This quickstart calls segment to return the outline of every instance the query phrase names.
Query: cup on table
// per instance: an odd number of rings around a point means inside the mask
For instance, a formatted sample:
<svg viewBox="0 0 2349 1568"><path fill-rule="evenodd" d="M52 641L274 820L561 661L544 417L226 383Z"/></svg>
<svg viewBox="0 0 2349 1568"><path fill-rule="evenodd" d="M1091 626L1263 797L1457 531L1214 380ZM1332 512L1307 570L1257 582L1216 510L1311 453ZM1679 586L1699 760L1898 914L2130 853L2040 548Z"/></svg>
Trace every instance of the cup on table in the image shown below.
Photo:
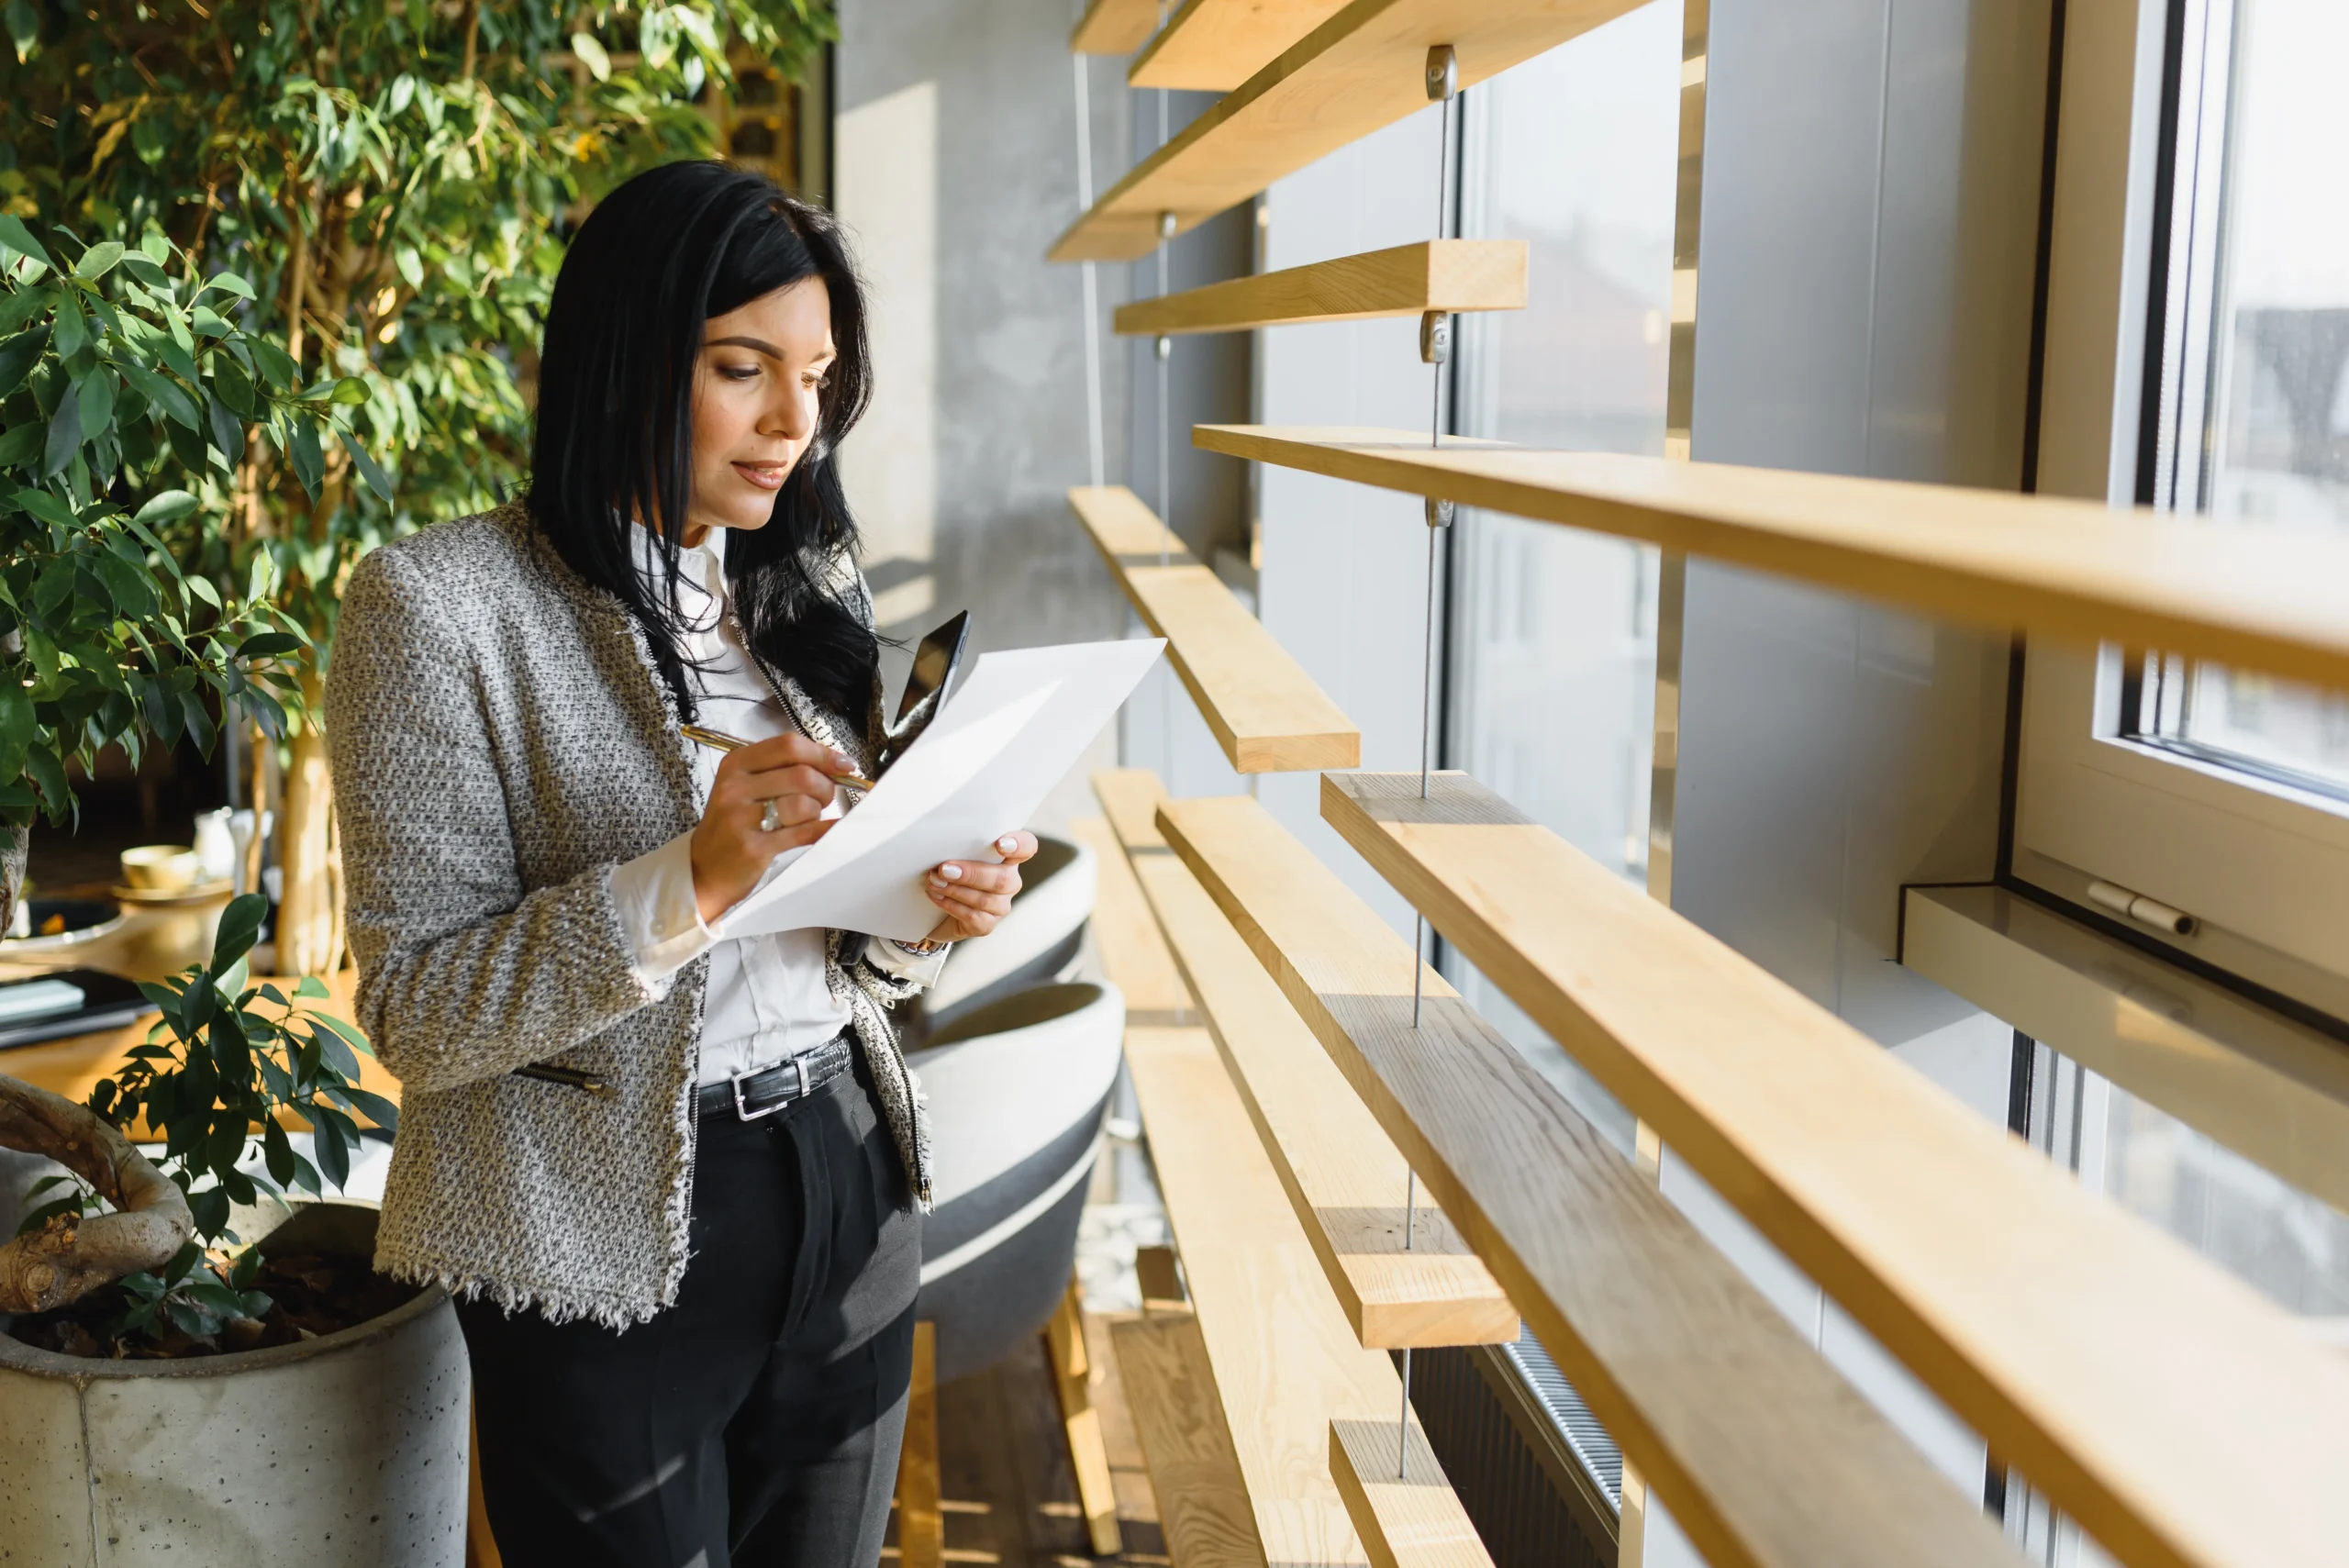
<svg viewBox="0 0 2349 1568"><path fill-rule="evenodd" d="M141 891L167 894L184 893L196 884L204 873L201 859L192 848L174 845L150 845L125 850L119 858L125 886Z"/></svg>

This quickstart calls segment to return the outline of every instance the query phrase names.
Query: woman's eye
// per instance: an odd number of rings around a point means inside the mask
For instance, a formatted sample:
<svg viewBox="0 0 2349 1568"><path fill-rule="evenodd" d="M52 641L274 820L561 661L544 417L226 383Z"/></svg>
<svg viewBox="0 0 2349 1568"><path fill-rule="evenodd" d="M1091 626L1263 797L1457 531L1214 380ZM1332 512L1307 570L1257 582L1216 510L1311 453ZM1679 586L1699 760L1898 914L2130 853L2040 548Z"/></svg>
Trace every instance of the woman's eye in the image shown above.
<svg viewBox="0 0 2349 1568"><path fill-rule="evenodd" d="M756 378L761 373L757 367L735 366L720 366L719 373L729 379L739 382L746 382Z"/></svg>

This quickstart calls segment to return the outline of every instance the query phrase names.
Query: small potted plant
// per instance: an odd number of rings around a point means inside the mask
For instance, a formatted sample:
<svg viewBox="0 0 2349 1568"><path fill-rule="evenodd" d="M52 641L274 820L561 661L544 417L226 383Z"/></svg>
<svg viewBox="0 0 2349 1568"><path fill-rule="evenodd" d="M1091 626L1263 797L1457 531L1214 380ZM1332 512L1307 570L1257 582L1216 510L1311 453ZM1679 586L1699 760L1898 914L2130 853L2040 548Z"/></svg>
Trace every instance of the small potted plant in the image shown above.
<svg viewBox="0 0 2349 1568"><path fill-rule="evenodd" d="M371 1269L375 1210L363 1205L284 1199L343 1185L364 1119L390 1132L397 1108L358 1084L363 1040L351 1026L305 1006L328 993L314 978L285 990L249 976L247 960L267 906L249 894L228 906L210 962L145 990L162 1014L148 1039L83 1106L0 1076L0 1141L66 1164L1 1256L0 1405L0 1542L43 1561L95 1561L95 1541L140 1531L205 1561L261 1561L255 1542L297 1543L304 1563L456 1563L464 1540L469 1379L462 1338L445 1292L387 1281ZM316 1160L305 1157L280 1123L288 1110L309 1123ZM160 1137L161 1159L149 1162L128 1140Z"/></svg>

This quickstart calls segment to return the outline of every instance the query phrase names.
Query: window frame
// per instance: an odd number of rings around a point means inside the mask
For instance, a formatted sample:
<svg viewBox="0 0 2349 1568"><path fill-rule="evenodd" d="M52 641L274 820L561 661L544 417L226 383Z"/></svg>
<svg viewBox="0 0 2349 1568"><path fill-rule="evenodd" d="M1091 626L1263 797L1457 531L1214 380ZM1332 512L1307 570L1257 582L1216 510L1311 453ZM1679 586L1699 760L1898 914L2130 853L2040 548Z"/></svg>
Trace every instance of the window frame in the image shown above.
<svg viewBox="0 0 2349 1568"><path fill-rule="evenodd" d="M2094 652L2034 639L2025 652L2009 876L2039 893L2092 909L2090 881L2112 884L2194 916L2197 929L2183 936L2130 920L2125 928L2192 962L2332 1019L2349 1019L2349 818L2337 796L2208 760L2149 737L2121 713L2129 672L2144 655L2109 645ZM2056 127L2039 428L2037 489L2130 506L2152 499L2165 483L2160 430L2177 422L2181 355L2164 356L2163 331L2188 331L2167 285L2169 265L2210 256L2207 235L2170 233L2159 209L2171 201L2180 105L2218 76L2180 47L2206 8L2233 16L2236 0L2135 0L2135 4L2072 8Z"/></svg>

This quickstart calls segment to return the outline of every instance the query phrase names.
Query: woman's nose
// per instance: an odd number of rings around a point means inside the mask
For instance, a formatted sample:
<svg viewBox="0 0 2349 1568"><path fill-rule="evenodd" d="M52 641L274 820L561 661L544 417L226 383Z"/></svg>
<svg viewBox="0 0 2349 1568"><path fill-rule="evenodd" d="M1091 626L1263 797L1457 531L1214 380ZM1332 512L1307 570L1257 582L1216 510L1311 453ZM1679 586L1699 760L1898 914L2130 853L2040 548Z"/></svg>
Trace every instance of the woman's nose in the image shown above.
<svg viewBox="0 0 2349 1568"><path fill-rule="evenodd" d="M814 392L793 388L785 391L769 407L763 426L767 433L778 435L796 443L804 442L810 437L816 422L817 397Z"/></svg>

